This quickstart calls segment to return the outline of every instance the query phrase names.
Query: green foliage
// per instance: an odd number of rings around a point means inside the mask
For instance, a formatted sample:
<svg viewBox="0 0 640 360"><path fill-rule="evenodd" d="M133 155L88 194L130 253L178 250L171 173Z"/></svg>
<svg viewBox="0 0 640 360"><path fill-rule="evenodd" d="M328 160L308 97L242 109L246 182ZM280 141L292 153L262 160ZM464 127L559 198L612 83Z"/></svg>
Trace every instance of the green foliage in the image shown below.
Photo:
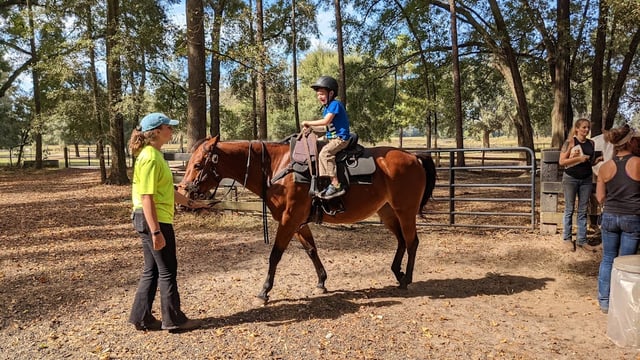
<svg viewBox="0 0 640 360"><path fill-rule="evenodd" d="M241 107L232 111L225 109L221 109L221 136L223 140L253 139L253 130L251 124L251 108Z"/></svg>
<svg viewBox="0 0 640 360"><path fill-rule="evenodd" d="M29 104L29 98L25 96L11 95L0 98L0 148L5 149L14 149L26 144L28 140L28 136L30 129L31 110Z"/></svg>
<svg viewBox="0 0 640 360"><path fill-rule="evenodd" d="M416 0L378 1L354 0L343 6L346 68L347 109L353 130L365 141L374 143L386 140L401 128L425 129L428 120L438 120L437 134L446 137L455 136L448 3ZM20 142L25 131L41 130L47 142L89 143L108 135L104 39L106 3L94 0L64 0L34 5L36 40L40 62L33 67L27 66L0 102L2 147ZM222 83L212 85L220 87L222 104L221 127L223 137L229 139L251 139L254 135L254 101L256 72L263 68L267 83L268 132L273 140L296 132L293 107L291 3L286 1L265 2L265 25L264 44L255 44L255 19L248 1L226 1L221 43L217 56L222 62ZM127 134L145 112L161 111L181 121L181 130L186 128L187 106L185 29L172 24L165 7L178 1L121 1L121 46L114 50L122 59L123 100L118 106L125 118L125 130ZM478 136L484 131L494 129L512 132L517 109L510 86L496 68L501 56L491 42L497 41L493 16L486 0L456 2L460 10L458 30L462 79L463 116L465 136ZM532 125L537 133L548 134L551 128L550 115L554 101L548 51L525 3L539 14L547 33L554 39L556 15L555 3L542 1L499 1L521 72ZM333 2L321 1L324 12L318 12L316 0L296 1L296 47L300 52L297 84L300 121L320 118L319 103L309 85L322 75L338 76L337 52L327 45L311 46L320 29L332 38ZM591 103L591 67L597 8L593 1L586 17L582 16L586 2L571 2L571 27L573 63L571 90L574 114L589 114ZM24 5L2 7L0 27L0 87L30 58L29 40L30 32ZM604 0L611 7L607 48L608 76L603 87L610 92L640 18L638 0ZM623 117L630 118L640 109L640 84L636 70L640 63L636 55L623 95ZM31 69L38 70L42 92L41 116L31 117L33 104L27 99L10 95L17 87L29 92ZM215 1L205 2L206 13L205 32L211 31ZM93 89L90 49L95 49L98 89ZM258 45L266 47L267 58L261 57ZM93 102L96 93L98 109L94 115ZM207 50L213 50L207 35ZM577 32L584 23L584 33ZM320 14L332 19L319 19Z"/></svg>

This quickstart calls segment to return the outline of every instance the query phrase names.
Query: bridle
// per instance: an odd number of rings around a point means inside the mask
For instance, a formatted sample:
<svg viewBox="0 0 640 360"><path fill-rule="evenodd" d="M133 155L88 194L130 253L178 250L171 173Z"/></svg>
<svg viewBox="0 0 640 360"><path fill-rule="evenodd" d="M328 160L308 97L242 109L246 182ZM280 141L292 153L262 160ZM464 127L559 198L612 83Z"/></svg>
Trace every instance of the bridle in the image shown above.
<svg viewBox="0 0 640 360"><path fill-rule="evenodd" d="M200 164L193 165L199 172L196 178L191 182L185 185L184 187L187 194L193 194L203 195L198 190L200 184L208 180L208 176L212 175L217 185L216 186L211 197L212 198L214 197L220 184L222 178L216 170L216 166L219 159L218 155L213 151L215 147L207 149L205 141L201 146L202 146L204 154L204 162L201 166Z"/></svg>
<svg viewBox="0 0 640 360"><path fill-rule="evenodd" d="M214 151L218 141L210 148L206 147L207 143L205 141L202 145L205 159L203 164L194 165L199 172L196 178L190 183L185 185L185 189L188 194L194 193L199 194L198 188L200 184L208 180L208 176L212 175L217 185L209 198L214 198L223 177L217 172L216 167L220 158ZM266 157L266 147L264 141L258 141L261 145L261 160L260 165L262 178L261 181L261 191L260 193L262 201L264 243L269 244L268 230L266 212L267 214L266 197L268 185L267 180L269 175L265 169ZM243 185L246 189L253 150L253 141L249 141L248 151ZM225 196L230 192L235 184L235 179L234 182L229 188L228 192Z"/></svg>

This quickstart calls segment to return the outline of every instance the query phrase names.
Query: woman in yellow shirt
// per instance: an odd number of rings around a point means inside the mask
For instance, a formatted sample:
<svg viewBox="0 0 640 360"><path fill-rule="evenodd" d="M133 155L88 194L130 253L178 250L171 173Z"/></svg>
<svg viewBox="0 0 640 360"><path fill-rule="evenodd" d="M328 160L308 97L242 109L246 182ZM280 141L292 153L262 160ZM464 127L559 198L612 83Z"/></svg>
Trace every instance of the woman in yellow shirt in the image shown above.
<svg viewBox="0 0 640 360"><path fill-rule="evenodd" d="M133 214L132 216L134 227L141 238L144 258L144 266L135 297L129 320L137 330L163 330L175 331L195 329L201 325L199 321L190 319L180 310L180 298L177 285L177 264L175 236L173 226L174 202L192 208L201 208L208 207L207 202L191 200L174 190L172 173L161 151L161 147L170 141L173 133L173 126L178 125L178 121L170 119L162 113L151 113L144 117L131 135L129 146L131 152L136 158L133 174L132 191ZM162 321L157 320L151 313L152 307L158 285L160 289Z"/></svg>

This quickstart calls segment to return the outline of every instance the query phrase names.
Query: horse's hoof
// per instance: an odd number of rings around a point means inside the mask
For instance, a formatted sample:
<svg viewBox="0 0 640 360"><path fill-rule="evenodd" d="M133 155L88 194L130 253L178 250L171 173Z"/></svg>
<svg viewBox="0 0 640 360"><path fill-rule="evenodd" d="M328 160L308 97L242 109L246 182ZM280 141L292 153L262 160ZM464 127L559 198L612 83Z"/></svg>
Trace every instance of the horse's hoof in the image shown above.
<svg viewBox="0 0 640 360"><path fill-rule="evenodd" d="M264 298L260 296L257 296L254 300L253 302L256 307L266 306L268 303L268 297Z"/></svg>
<svg viewBox="0 0 640 360"><path fill-rule="evenodd" d="M326 288L324 287L315 287L313 291L313 295L317 295L326 294L328 292Z"/></svg>
<svg viewBox="0 0 640 360"><path fill-rule="evenodd" d="M403 290L407 290L408 288L408 284L401 282L400 283L398 287L399 289Z"/></svg>
<svg viewBox="0 0 640 360"><path fill-rule="evenodd" d="M395 273L396 279L399 283L403 283L402 282L405 276L405 273L404 272L400 272L396 274Z"/></svg>

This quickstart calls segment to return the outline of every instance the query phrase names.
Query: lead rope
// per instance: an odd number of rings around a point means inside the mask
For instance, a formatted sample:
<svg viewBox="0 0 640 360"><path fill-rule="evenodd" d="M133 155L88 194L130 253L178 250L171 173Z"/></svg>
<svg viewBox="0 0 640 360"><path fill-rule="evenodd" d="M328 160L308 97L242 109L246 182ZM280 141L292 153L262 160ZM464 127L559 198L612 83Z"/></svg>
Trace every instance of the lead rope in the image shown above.
<svg viewBox="0 0 640 360"><path fill-rule="evenodd" d="M252 150L252 141L249 141L248 154L246 168L245 172L245 176L243 186L244 187L246 188L246 186L248 178L250 163L251 156Z"/></svg>

